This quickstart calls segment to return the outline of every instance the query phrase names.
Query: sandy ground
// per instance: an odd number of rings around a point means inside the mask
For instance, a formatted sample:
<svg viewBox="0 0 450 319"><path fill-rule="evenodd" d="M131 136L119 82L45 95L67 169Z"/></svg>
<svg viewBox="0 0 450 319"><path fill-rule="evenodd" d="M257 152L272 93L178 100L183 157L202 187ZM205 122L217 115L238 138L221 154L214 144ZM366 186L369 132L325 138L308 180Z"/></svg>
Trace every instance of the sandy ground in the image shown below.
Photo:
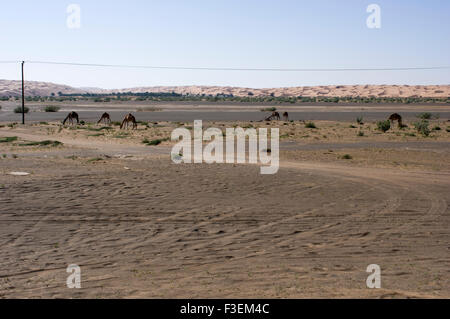
<svg viewBox="0 0 450 319"><path fill-rule="evenodd" d="M172 164L169 155L171 142L166 141L157 146L142 145L142 139L166 138L172 129L182 123L141 123L137 131L120 132L116 126L106 130L92 124L77 128L62 127L57 123L21 126L17 125L0 127L0 137L18 137L15 141L0 143L0 296L6 298L166 298L252 298L305 298L309 297L358 298L450 298L450 208L450 137L444 120L434 120L430 125L442 127L424 138L415 132L410 123L403 131L397 128L383 134L376 130L374 123L366 123L360 128L356 123L315 121L317 129L307 129L302 122L235 123L240 126L280 127L281 140L281 170L275 175L260 175L257 165L211 164ZM68 289L66 268L70 263L81 266L82 289ZM366 267L370 264L381 265L382 289L368 289ZM28 141L58 140L63 146L20 146ZM12 171L30 172L28 176L11 176ZM230 124L217 122L205 125L224 128Z"/></svg>

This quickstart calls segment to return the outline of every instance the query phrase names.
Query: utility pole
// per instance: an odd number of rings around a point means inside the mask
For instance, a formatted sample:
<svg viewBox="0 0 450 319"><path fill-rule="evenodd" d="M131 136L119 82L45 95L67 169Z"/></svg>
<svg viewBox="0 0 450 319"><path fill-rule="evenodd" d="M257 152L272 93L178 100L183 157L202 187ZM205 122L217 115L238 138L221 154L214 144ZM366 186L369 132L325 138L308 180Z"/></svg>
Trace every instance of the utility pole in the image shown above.
<svg viewBox="0 0 450 319"><path fill-rule="evenodd" d="M25 124L25 102L24 85L24 65L25 61L22 61L21 67L22 71L22 124Z"/></svg>

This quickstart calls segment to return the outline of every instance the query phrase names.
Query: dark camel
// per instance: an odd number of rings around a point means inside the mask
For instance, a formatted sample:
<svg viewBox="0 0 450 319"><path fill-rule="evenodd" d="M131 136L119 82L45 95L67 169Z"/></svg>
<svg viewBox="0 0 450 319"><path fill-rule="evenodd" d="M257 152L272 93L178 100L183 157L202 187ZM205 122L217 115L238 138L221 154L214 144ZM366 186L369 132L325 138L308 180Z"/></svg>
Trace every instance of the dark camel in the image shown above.
<svg viewBox="0 0 450 319"><path fill-rule="evenodd" d="M395 114L390 115L389 120L390 121L393 123L394 121L398 121L398 127L401 128L403 127L402 118L398 113L393 113Z"/></svg>
<svg viewBox="0 0 450 319"><path fill-rule="evenodd" d="M103 121L106 124L111 124L111 122L110 115L108 113L104 113L100 119L97 123L98 124L99 124Z"/></svg>
<svg viewBox="0 0 450 319"><path fill-rule="evenodd" d="M68 120L70 124L74 125L74 119L76 119L78 125L79 123L79 118L77 113L73 111L72 112L71 111L65 119L64 118L63 124L64 126L67 120Z"/></svg>
<svg viewBox="0 0 450 319"><path fill-rule="evenodd" d="M273 112L270 116L266 118L266 121L270 121L275 119L280 120L280 114L277 112Z"/></svg>
<svg viewBox="0 0 450 319"><path fill-rule="evenodd" d="M126 115L120 127L120 129L125 128L125 125L128 130L128 127L130 121L133 125L132 124L132 129L137 129L137 123L135 118L131 113L127 115Z"/></svg>
<svg viewBox="0 0 450 319"><path fill-rule="evenodd" d="M288 122L289 120L289 116L288 112L284 112L283 115L283 120Z"/></svg>

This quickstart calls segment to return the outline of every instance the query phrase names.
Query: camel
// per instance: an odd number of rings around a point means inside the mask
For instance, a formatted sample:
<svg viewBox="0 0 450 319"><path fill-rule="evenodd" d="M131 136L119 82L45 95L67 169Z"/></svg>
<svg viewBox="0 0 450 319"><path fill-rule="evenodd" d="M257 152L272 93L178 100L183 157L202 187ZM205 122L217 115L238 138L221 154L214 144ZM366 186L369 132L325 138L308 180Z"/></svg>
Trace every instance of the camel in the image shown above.
<svg viewBox="0 0 450 319"><path fill-rule="evenodd" d="M65 125L66 121L69 120L69 123L73 125L74 123L74 119L76 119L78 125L79 123L79 117L77 113L73 111L72 112L71 111L65 119L64 118L63 125Z"/></svg>
<svg viewBox="0 0 450 319"><path fill-rule="evenodd" d="M133 123L133 129L137 129L137 123L135 118L131 113L127 115L126 115L120 127L120 129L124 128L126 125L127 129L130 121L131 122Z"/></svg>
<svg viewBox="0 0 450 319"><path fill-rule="evenodd" d="M99 121L96 123L99 124L103 121L106 124L111 124L111 122L110 115L108 113L104 113L101 117Z"/></svg>
<svg viewBox="0 0 450 319"><path fill-rule="evenodd" d="M398 121L398 127L401 128L403 127L402 121L402 117L397 113L395 113L391 115L390 116L388 120L392 122L397 121Z"/></svg>
<svg viewBox="0 0 450 319"><path fill-rule="evenodd" d="M288 112L284 112L283 115L283 120L288 122L289 120L289 116Z"/></svg>
<svg viewBox="0 0 450 319"><path fill-rule="evenodd" d="M266 121L270 121L274 119L280 120L280 114L277 112L273 112L270 116L266 118Z"/></svg>

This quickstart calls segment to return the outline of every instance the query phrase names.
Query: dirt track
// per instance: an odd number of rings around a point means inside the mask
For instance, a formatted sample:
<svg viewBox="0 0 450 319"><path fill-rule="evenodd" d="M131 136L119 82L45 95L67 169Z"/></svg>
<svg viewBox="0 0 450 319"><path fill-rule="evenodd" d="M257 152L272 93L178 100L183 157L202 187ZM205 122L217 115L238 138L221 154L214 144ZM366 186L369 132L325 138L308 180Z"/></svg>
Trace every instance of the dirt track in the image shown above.
<svg viewBox="0 0 450 319"><path fill-rule="evenodd" d="M91 147L67 140L68 145L60 149L38 151L34 157L22 156L0 160L1 207L0 246L2 258L0 266L0 297L84 297L101 298L130 297L292 297L445 297L450 298L450 262L449 207L450 171L363 167L337 162L283 161L278 175L260 176L258 167L249 165L174 165L162 151L140 153L141 146L121 145L119 156L89 162L90 156L117 152L117 147L110 143ZM366 289L366 267L374 262L382 268L382 290ZM82 268L82 290L66 289L66 266L75 263ZM11 171L27 171L33 175L19 177L7 175ZM78 158L64 158L72 151L77 152Z"/></svg>

